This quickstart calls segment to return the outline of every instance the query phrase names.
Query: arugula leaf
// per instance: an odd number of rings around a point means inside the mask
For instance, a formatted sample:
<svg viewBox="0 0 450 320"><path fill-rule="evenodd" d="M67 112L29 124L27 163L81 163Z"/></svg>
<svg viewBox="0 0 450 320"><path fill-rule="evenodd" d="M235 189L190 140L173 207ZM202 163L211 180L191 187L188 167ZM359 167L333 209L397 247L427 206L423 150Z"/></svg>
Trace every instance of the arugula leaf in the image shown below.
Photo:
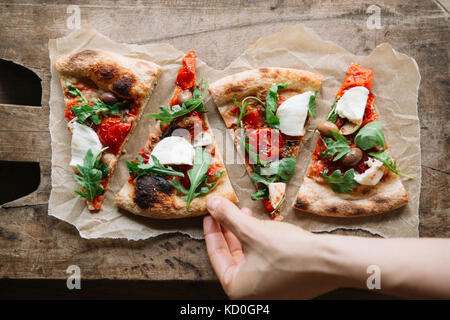
<svg viewBox="0 0 450 320"><path fill-rule="evenodd" d="M89 118L94 124L100 124L103 116L107 114L115 115L119 114L120 108L129 103L126 101L119 102L111 106L106 104L101 100L97 98L93 98L88 100L78 88L69 82L66 81L67 93L72 96L78 96L79 98L80 104L72 106L72 110L77 117L79 122L82 123L86 122ZM94 105L90 106L90 101Z"/></svg>
<svg viewBox="0 0 450 320"><path fill-rule="evenodd" d="M315 95L311 95L309 100L308 107L309 116L312 117L316 116L315 115L316 109L316 102L315 102L318 91L316 90L314 94Z"/></svg>
<svg viewBox="0 0 450 320"><path fill-rule="evenodd" d="M355 138L355 143L363 150L368 150L375 147L381 146L385 149L385 138L379 121L375 121L368 123L363 127L359 131Z"/></svg>
<svg viewBox="0 0 450 320"><path fill-rule="evenodd" d="M335 123L337 120L338 114L337 116L336 109L337 99L336 99L331 107L331 110L327 117L326 121L327 121Z"/></svg>
<svg viewBox="0 0 450 320"><path fill-rule="evenodd" d="M83 166L77 164L77 168L80 174L74 174L74 178L78 184L82 185L82 190L75 190L75 192L86 199L91 202L99 195L103 194L104 190L103 186L100 184L102 179L105 174L101 169L102 165L100 165L99 160L102 152L108 148L104 148L95 156L90 148L83 159ZM109 167L108 169L108 175L109 173Z"/></svg>
<svg viewBox="0 0 450 320"><path fill-rule="evenodd" d="M331 131L331 133L336 140L334 140L328 137L323 138L323 139L326 144L327 148L328 149L321 153L321 157L324 158L329 158L334 156L333 161L337 161L351 151L351 149L347 140L343 135L338 132L334 131Z"/></svg>
<svg viewBox="0 0 450 320"><path fill-rule="evenodd" d="M270 166L275 166L276 163L278 168L277 176L279 176L281 181L283 182L287 182L291 179L294 174L296 162L296 158L294 157L290 157L288 158L284 158L277 162L273 162Z"/></svg>
<svg viewBox="0 0 450 320"><path fill-rule="evenodd" d="M280 124L279 118L275 116L276 110L277 110L278 94L278 90L286 88L288 85L288 83L279 83L281 84L276 84L274 85L270 88L266 98L265 113L265 120L268 125L273 128L279 128L279 124Z"/></svg>
<svg viewBox="0 0 450 320"><path fill-rule="evenodd" d="M261 183L263 186L257 191L250 196L252 200L266 199L269 197L268 190L268 185L271 183L281 181L287 183L293 176L296 163L295 157L291 157L287 158L284 158L278 161L268 164L267 167L255 166L251 181L256 184L257 183Z"/></svg>
<svg viewBox="0 0 450 320"><path fill-rule="evenodd" d="M109 105L105 103L101 100L97 98L94 98L90 100L93 101L94 105L95 108L100 109L103 111L109 110L109 112L111 115L115 115L119 114L120 108L121 108L129 103L129 102L125 100L120 102L118 102L112 105Z"/></svg>
<svg viewBox="0 0 450 320"><path fill-rule="evenodd" d="M260 189L254 193L250 196L252 200L256 200L267 199L269 198L268 189L267 187L263 187L265 188Z"/></svg>
<svg viewBox="0 0 450 320"><path fill-rule="evenodd" d="M190 180L190 187L189 192L187 196L186 202L187 200L186 208L189 208L190 203L194 199L196 190L199 186L204 180L207 172L209 168L212 161L211 155L203 148L197 148L194 155L194 159L193 168L188 171L187 173Z"/></svg>
<svg viewBox="0 0 450 320"><path fill-rule="evenodd" d="M79 105L76 105L72 107L72 110L77 117L79 122L82 123L84 123L91 115L93 110L91 106L87 104L83 104Z"/></svg>
<svg viewBox="0 0 450 320"><path fill-rule="evenodd" d="M334 192L339 193L351 193L353 188L357 188L358 184L354 179L355 172L354 169L347 170L343 176L340 170L335 170L332 174L328 176L328 168L322 172L323 178L327 181Z"/></svg>
<svg viewBox="0 0 450 320"><path fill-rule="evenodd" d="M185 195L183 198L187 200L186 206L187 210L189 208L190 204L195 197L206 194L210 192L216 187L219 182L225 171L218 172L214 175L219 179L212 183L207 182L208 175L206 175L212 161L211 155L203 148L197 148L195 152L193 166L194 167L187 172L190 180L190 186L189 190L185 189L174 177L172 181L172 185L179 191ZM203 187L199 187L203 184Z"/></svg>
<svg viewBox="0 0 450 320"><path fill-rule="evenodd" d="M276 177L275 176L271 177L265 177L260 175L259 173L255 172L254 172L251 178L251 181L254 183L260 183L265 185L266 186L267 186L271 183L275 181Z"/></svg>
<svg viewBox="0 0 450 320"><path fill-rule="evenodd" d="M258 183L263 184L259 186L257 191L251 195L251 200L269 199L269 194L268 187L270 183L281 181L287 183L293 176L296 163L295 157L290 157L288 158L284 158L278 161L273 162L269 164L265 167L257 166L254 167L254 172L251 179L253 183L258 184ZM276 208L272 211L271 216L278 212L281 206L285 199L285 195Z"/></svg>
<svg viewBox="0 0 450 320"><path fill-rule="evenodd" d="M247 111L247 107L249 104L248 102L244 101L245 99L240 103L234 98L233 100L235 105L238 106L239 110L239 114L237 123L237 127L242 126L242 120L245 116L249 114L250 112Z"/></svg>
<svg viewBox="0 0 450 320"><path fill-rule="evenodd" d="M69 82L66 82L65 84L67 88L66 92L70 95L74 97L79 96L81 101L86 104L88 104L88 100L86 98L78 88Z"/></svg>
<svg viewBox="0 0 450 320"><path fill-rule="evenodd" d="M412 178L412 177L401 172L397 169L397 166L396 161L394 161L387 150L381 150L383 151L373 152L369 153L369 155L373 157L373 158L382 162L384 166L394 173L408 178Z"/></svg>
<svg viewBox="0 0 450 320"><path fill-rule="evenodd" d="M177 104L171 107L159 106L160 111L159 113L147 114L145 116L154 118L161 121L161 125L163 125L172 122L175 118L183 116L189 113L194 110L198 109L198 111L205 113L206 111L203 106L203 102L206 96L208 84L208 82L206 79L204 86L203 94L199 95L200 89L197 87L194 89L193 98L184 102L181 106Z"/></svg>
<svg viewBox="0 0 450 320"><path fill-rule="evenodd" d="M289 182L293 175L295 170L296 161L296 157L291 157L287 158L284 158L278 161L275 161L269 164L262 168L259 166L255 168L255 172L263 174L266 176L270 176L269 182L281 181L286 183Z"/></svg>
<svg viewBox="0 0 450 320"><path fill-rule="evenodd" d="M144 159L140 156L137 157L137 162L133 161L130 161L126 163L128 169L130 174L136 174L137 176L146 175L151 175L168 176L172 175L177 176L184 177L183 173L176 171L170 167L166 167L160 163L160 161L154 156L150 154L152 161L153 159L153 164L149 163L144 163Z"/></svg>
<svg viewBox="0 0 450 320"><path fill-rule="evenodd" d="M173 178L171 182L174 187L179 191L184 194L188 194L189 192L189 190L185 189L180 183L177 179Z"/></svg>
<svg viewBox="0 0 450 320"><path fill-rule="evenodd" d="M99 166L100 167L96 168L102 171L102 177L103 179L108 177L110 173L110 170L107 164L105 163L99 164Z"/></svg>
<svg viewBox="0 0 450 320"><path fill-rule="evenodd" d="M214 175L217 179L216 181L212 183L208 183L207 180L208 176L205 175L205 176L202 182L205 185L202 187L200 187L199 192L195 192L194 194L194 198L208 193L212 191L217 185L220 181L221 178L225 172L226 171L223 171L219 172ZM186 200L188 196L189 190L185 189L175 178L172 181L173 186L180 192L186 194L182 198Z"/></svg>

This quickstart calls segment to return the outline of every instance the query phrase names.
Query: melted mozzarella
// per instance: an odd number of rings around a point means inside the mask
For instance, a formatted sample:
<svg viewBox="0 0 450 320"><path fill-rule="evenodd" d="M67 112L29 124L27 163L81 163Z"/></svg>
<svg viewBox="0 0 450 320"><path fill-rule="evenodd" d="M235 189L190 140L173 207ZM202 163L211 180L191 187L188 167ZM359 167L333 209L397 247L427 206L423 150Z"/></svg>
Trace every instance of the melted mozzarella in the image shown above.
<svg viewBox="0 0 450 320"><path fill-rule="evenodd" d="M372 186L376 185L380 181L384 174L384 172L383 163L378 160L369 157L369 158L365 163L370 167L364 173L360 174L356 173L354 177L355 181L362 185L367 185Z"/></svg>
<svg viewBox="0 0 450 320"><path fill-rule="evenodd" d="M293 136L303 136L305 133L304 125L308 114L308 106L310 98L314 93L313 91L309 91L304 93L296 95L288 99L281 104L277 110L276 115L280 120L280 126L279 128L282 133Z"/></svg>
<svg viewBox="0 0 450 320"><path fill-rule="evenodd" d="M78 171L76 167L78 165L83 165L83 161L84 157L89 149L91 149L94 156L98 154L102 148L102 145L100 141L96 132L90 127L79 123L75 121L72 124L72 134L71 151L72 157L70 163L70 165L74 171Z"/></svg>
<svg viewBox="0 0 450 320"><path fill-rule="evenodd" d="M352 123L360 125L362 121L369 93L369 90L361 86L351 88L345 92L343 96L337 101L336 108L336 112L340 117L348 119Z"/></svg>
<svg viewBox="0 0 450 320"><path fill-rule="evenodd" d="M155 156L160 162L162 164L185 165L192 165L195 151L193 147L185 138L178 136L171 136L165 138L158 143L157 143L152 152L151 155ZM152 163L151 158L149 163Z"/></svg>
<svg viewBox="0 0 450 320"><path fill-rule="evenodd" d="M281 182L277 182L275 183L269 183L268 187L269 195L269 199L271 204L273 208L276 208L282 200L285 194L286 188L286 184Z"/></svg>

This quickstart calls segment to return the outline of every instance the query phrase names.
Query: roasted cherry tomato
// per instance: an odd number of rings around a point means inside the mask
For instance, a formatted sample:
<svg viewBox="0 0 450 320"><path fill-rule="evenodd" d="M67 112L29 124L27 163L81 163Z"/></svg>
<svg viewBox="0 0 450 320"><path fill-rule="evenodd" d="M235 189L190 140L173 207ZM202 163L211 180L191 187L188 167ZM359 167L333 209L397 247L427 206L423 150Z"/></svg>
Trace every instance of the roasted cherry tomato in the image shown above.
<svg viewBox="0 0 450 320"><path fill-rule="evenodd" d="M144 150L139 151L138 155L139 154L143 159L143 162L146 163L148 163L150 156L150 152L147 152L149 151L142 149Z"/></svg>
<svg viewBox="0 0 450 320"><path fill-rule="evenodd" d="M349 67L348 71L340 90L337 95L337 97L341 97L347 89L357 86L362 86L366 87L370 92L373 80L373 71L369 69L361 67L361 66L353 62Z"/></svg>
<svg viewBox="0 0 450 320"><path fill-rule="evenodd" d="M254 129L258 128L263 127L265 122L263 112L262 106L260 105L248 105L246 110L247 114L247 115L242 118L243 126L247 129ZM230 112L238 117L240 112L239 107L235 105L231 108Z"/></svg>
<svg viewBox="0 0 450 320"><path fill-rule="evenodd" d="M274 209L269 200L267 199L262 199L264 205L268 213L272 213L270 212L274 211Z"/></svg>
<svg viewBox="0 0 450 320"><path fill-rule="evenodd" d="M92 202L92 206L94 207L94 210L100 210L102 206L102 203L104 199L104 196L102 195L100 195L95 198L94 198Z"/></svg>
<svg viewBox="0 0 450 320"><path fill-rule="evenodd" d="M103 146L109 146L108 152L115 154L117 154L122 143L129 132L131 128L131 123L123 122L120 117L107 117L103 118L100 124L97 129L97 133L101 142Z"/></svg>
<svg viewBox="0 0 450 320"><path fill-rule="evenodd" d="M267 162L268 161L273 161L279 159L279 158L283 144L281 132L270 128L258 128L260 129L253 130L248 133L250 149L250 151L257 153L259 156L260 160Z"/></svg>
<svg viewBox="0 0 450 320"><path fill-rule="evenodd" d="M183 61L183 67L179 70L176 81L177 86L184 90L189 89L195 87L196 83L195 76L195 51L191 51L183 58L182 63Z"/></svg>
<svg viewBox="0 0 450 320"><path fill-rule="evenodd" d="M65 117L70 121L76 117L76 116L72 109L73 105L68 105L65 111Z"/></svg>
<svg viewBox="0 0 450 320"><path fill-rule="evenodd" d="M169 103L170 107L171 107L175 105L179 104L178 96L182 91L183 93L183 89L179 88L181 87L176 87L175 91Z"/></svg>
<svg viewBox="0 0 450 320"><path fill-rule="evenodd" d="M362 125L361 123L361 127L365 126L367 123L375 121L378 117L378 115L375 111L373 106L374 96L372 93L370 93L368 99L364 115Z"/></svg>
<svg viewBox="0 0 450 320"><path fill-rule="evenodd" d="M260 128L264 126L265 118L264 120L263 111L261 105L249 105L247 108L247 115L242 118L244 127L249 128Z"/></svg>

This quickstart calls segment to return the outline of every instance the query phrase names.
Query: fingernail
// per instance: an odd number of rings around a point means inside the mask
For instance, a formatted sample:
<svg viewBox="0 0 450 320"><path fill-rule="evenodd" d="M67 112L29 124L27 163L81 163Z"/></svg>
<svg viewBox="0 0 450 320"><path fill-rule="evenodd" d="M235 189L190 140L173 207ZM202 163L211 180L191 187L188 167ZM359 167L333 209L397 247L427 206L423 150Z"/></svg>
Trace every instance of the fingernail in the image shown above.
<svg viewBox="0 0 450 320"><path fill-rule="evenodd" d="M207 201L207 206L208 210L213 211L216 209L219 204L221 200L219 197L214 196L214 197L209 198Z"/></svg>

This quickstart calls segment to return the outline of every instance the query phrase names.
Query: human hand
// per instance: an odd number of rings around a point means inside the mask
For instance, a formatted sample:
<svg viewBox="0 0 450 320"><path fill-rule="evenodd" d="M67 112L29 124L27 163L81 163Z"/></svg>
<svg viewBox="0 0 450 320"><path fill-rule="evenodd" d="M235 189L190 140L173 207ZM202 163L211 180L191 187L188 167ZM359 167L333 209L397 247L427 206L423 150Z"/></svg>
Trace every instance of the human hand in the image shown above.
<svg viewBox="0 0 450 320"><path fill-rule="evenodd" d="M321 235L315 235L291 224L281 222L260 220L251 216L251 211L246 208L240 209L228 200L220 197L211 197L206 204L211 215L204 218L204 231L208 254L214 269L227 295L233 299L286 299L311 298L334 289L338 287L339 281L337 275L332 275L325 261L323 253L319 248L321 242L317 241Z"/></svg>

